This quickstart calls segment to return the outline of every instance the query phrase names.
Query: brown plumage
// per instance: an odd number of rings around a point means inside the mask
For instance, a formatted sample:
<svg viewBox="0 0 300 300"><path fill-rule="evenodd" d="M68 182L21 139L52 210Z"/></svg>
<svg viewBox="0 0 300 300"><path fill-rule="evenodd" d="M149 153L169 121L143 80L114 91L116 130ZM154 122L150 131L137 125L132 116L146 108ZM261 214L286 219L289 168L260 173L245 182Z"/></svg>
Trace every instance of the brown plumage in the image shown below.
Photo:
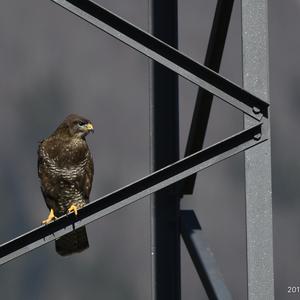
<svg viewBox="0 0 300 300"><path fill-rule="evenodd" d="M77 210L89 202L89 197L92 185L94 169L92 157L85 139L86 135L93 130L93 126L89 120L74 114L67 117L49 137L40 142L38 152L38 173L41 183L41 188L46 204L50 211L48 218L42 224L47 224L57 217L59 217L69 212L73 212L77 215ZM56 251L61 255L67 255L82 251L89 247L88 240L85 227L82 227L56 240Z"/></svg>

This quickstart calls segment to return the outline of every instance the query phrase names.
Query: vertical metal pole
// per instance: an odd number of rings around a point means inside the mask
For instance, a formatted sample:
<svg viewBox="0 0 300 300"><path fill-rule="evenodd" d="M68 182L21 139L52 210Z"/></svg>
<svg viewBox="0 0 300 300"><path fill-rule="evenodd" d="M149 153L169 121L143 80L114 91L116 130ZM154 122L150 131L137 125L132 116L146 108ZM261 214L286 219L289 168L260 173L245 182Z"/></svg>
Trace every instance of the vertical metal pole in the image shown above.
<svg viewBox="0 0 300 300"><path fill-rule="evenodd" d="M270 121L269 116L263 120L269 139L263 143L245 152L246 192L247 245L248 281L248 300L257 300L274 299L273 258L272 217L271 171L270 136ZM268 32L267 9L267 0L242 0L242 29L243 51L243 78L244 88L264 100L269 101L268 64ZM245 116L244 119L245 128L249 127L256 122L249 117Z"/></svg>
<svg viewBox="0 0 300 300"><path fill-rule="evenodd" d="M175 184L154 194L151 200L151 220L152 286L152 300L180 300L180 233L179 229L180 219L179 202L178 191ZM178 86L178 75L154 61L151 65L151 114L151 131L152 147L151 151L152 165L152 171L159 169L179 159L179 137ZM151 0L150 16L152 34L167 43L176 48L178 43L177 22L177 0Z"/></svg>

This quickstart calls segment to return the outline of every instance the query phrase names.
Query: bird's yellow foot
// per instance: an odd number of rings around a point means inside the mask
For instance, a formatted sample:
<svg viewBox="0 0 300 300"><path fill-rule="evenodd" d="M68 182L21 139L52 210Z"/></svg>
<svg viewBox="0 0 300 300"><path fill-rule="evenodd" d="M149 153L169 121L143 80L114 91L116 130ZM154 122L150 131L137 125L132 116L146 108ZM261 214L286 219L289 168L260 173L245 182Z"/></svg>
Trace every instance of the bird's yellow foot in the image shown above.
<svg viewBox="0 0 300 300"><path fill-rule="evenodd" d="M53 220L57 219L57 218L54 214L54 213L53 209L51 209L49 214L47 218L47 219L42 221L42 224L48 224Z"/></svg>
<svg viewBox="0 0 300 300"><path fill-rule="evenodd" d="M78 213L78 208L73 204L69 207L68 211L69 213L74 212L76 216Z"/></svg>

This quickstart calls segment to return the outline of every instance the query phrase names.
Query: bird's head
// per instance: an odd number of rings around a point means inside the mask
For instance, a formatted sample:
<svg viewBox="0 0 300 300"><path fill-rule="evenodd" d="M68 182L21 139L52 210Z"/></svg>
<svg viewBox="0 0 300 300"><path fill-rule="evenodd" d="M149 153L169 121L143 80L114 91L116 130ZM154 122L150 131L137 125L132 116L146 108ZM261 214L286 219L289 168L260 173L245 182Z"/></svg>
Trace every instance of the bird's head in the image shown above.
<svg viewBox="0 0 300 300"><path fill-rule="evenodd" d="M72 137L79 138L83 138L88 134L95 131L94 130L92 123L87 119L83 117L74 114L70 114L57 129L56 132L58 131L62 133L64 133Z"/></svg>

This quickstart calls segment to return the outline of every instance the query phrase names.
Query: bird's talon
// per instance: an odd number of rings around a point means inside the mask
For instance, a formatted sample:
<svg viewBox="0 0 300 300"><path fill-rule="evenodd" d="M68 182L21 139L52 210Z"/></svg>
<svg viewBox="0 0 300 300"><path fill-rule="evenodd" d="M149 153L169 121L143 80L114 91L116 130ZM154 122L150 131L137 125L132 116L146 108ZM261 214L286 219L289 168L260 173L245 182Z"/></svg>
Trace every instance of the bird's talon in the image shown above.
<svg viewBox="0 0 300 300"><path fill-rule="evenodd" d="M75 205L71 205L69 209L68 210L69 213L74 212L76 216L78 214L78 210L76 206Z"/></svg>
<svg viewBox="0 0 300 300"><path fill-rule="evenodd" d="M42 224L46 225L50 223L52 221L57 219L57 218L54 214L54 213L53 209L51 209L49 214L47 218L48 219L43 220L42 223Z"/></svg>

